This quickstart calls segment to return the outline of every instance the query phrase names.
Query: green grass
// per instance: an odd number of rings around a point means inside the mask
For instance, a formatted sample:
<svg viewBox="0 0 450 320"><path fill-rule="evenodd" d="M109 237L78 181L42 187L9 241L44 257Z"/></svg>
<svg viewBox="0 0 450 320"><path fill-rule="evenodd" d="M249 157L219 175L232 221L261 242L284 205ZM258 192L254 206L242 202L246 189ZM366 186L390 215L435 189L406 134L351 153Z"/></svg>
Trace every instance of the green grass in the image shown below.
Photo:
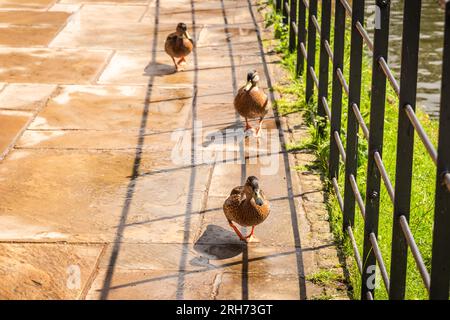
<svg viewBox="0 0 450 320"><path fill-rule="evenodd" d="M344 281L343 276L331 270L327 269L322 269L306 277L306 280L310 281L315 284L326 286L330 285L334 282L342 282Z"/></svg>
<svg viewBox="0 0 450 320"><path fill-rule="evenodd" d="M287 146L288 150L310 149L314 152L317 159L315 165L326 177L329 149L329 125L325 130L324 137L319 134L317 128L321 120L317 118L317 91L311 103L306 103L304 98L305 86L303 77L295 78L295 63L296 55L288 52L288 34L286 26L282 25L281 16L271 13L266 15L266 26L273 26L276 35L279 39L279 44L276 49L282 56L282 64L289 72L289 78L284 80L282 85L277 85L273 88L279 92L281 97L275 104L281 116L295 112L301 112L309 128L310 138L306 141L298 141ZM410 226L429 272L431 264L432 228L434 214L435 166L417 135L415 135L413 170ZM395 175L398 111L398 99L388 83L385 111L383 154L383 161L392 183L395 188ZM393 206L382 182L380 198L379 233L378 240L388 272L390 268ZM324 180L329 194L327 205L330 215L330 221L336 241L345 256L353 256L352 248L346 236L342 231L342 214L329 182ZM360 109L366 123L370 129L370 112L372 59L365 48L363 60L363 71ZM408 260L406 299L427 299L427 293L412 256L409 251ZM358 186L362 196L365 200L365 187L368 144L360 130L359 134L358 163ZM437 140L438 124L419 109L417 115L431 140L436 144ZM360 296L360 276L355 262L347 266L350 276L350 289L357 300ZM362 252L364 223L357 207L354 232L361 256ZM345 41L344 77L349 80L350 32L349 28L350 22L347 18ZM346 143L347 107L347 98L343 92L341 135L344 147ZM388 299L384 286L381 281L375 292L376 299ZM344 167L341 161L339 181L340 191L344 192ZM319 41L317 36L315 70L318 70L319 54ZM329 80L329 104L331 108L331 66ZM333 29L330 38L333 49ZM320 9L318 15L320 22Z"/></svg>

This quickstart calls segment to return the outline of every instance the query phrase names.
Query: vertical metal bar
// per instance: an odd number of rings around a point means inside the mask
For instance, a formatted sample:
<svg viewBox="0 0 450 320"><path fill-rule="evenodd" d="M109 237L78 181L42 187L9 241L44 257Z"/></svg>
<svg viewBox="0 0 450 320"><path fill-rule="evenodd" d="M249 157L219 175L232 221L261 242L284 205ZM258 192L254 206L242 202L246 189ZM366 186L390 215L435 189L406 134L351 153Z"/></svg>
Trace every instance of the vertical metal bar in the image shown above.
<svg viewBox="0 0 450 320"><path fill-rule="evenodd" d="M309 5L308 29L307 58L306 83L306 101L309 102L312 96L313 92L314 84L314 80L309 69L314 68L315 64L316 39L316 29L314 25L312 17L317 15L317 0L310 0Z"/></svg>
<svg viewBox="0 0 450 320"><path fill-rule="evenodd" d="M286 8L286 3L289 3L289 0L282 0L282 6L281 10L282 8L283 23L284 25L288 25L289 19Z"/></svg>
<svg viewBox="0 0 450 320"><path fill-rule="evenodd" d="M277 11L279 12L281 8L282 4L282 2L285 0L276 0L276 11Z"/></svg>
<svg viewBox="0 0 450 320"><path fill-rule="evenodd" d="M293 23L297 23L297 0L291 0L290 5L290 15L289 32L290 30L289 39L289 49L292 53L295 49L296 40L296 36L295 31L293 27Z"/></svg>
<svg viewBox="0 0 450 320"><path fill-rule="evenodd" d="M355 208L355 197L351 184L350 175L357 179L358 132L359 128L357 117L353 111L353 103L360 107L362 68L363 40L356 26L358 20L363 26L364 22L364 14L365 0L354 0L352 6L351 50L350 55L349 95L348 104L347 134L346 149L345 178L344 201L344 209L343 224L344 230L349 226L354 226Z"/></svg>
<svg viewBox="0 0 450 320"><path fill-rule="evenodd" d="M366 300L368 291L374 296L374 288L371 284L374 279L374 267L376 264L376 260L369 237L370 233L378 234L378 226L380 194L380 186L381 178L374 157L374 153L377 152L382 156L384 121L386 90L386 78L383 71L378 63L378 58L383 57L387 62L389 27L390 0L376 0L376 4L378 8L380 24L376 26L374 36L374 47L372 73L371 107L370 114L370 126L366 193L366 215L364 231L364 242L363 259L364 263L362 276L361 291L361 299Z"/></svg>
<svg viewBox="0 0 450 320"><path fill-rule="evenodd" d="M301 75L303 73L305 57L303 55L301 48L301 44L305 45L306 41L306 7L303 1L299 0L298 9L298 28L297 51L297 60L296 71L297 75Z"/></svg>
<svg viewBox="0 0 450 320"><path fill-rule="evenodd" d="M400 220L400 216L404 215L409 222L411 193L412 168L414 147L414 128L408 118L405 107L408 103L415 110L418 64L418 56L420 32L421 0L407 0L404 4L401 73L398 127L397 140L396 173L394 211L392 237L391 265L390 274L390 286L389 298L395 300L404 300L407 265L407 254L408 246L401 227Z"/></svg>
<svg viewBox="0 0 450 320"><path fill-rule="evenodd" d="M345 34L345 10L340 1L335 1L335 14L334 37L333 65L332 96L331 109L330 140L329 171L330 180L331 178L338 177L339 161L339 150L337 144L335 143L334 132L336 131L340 134L341 120L342 98L342 86L337 74L337 69L343 69L344 44Z"/></svg>
<svg viewBox="0 0 450 320"><path fill-rule="evenodd" d="M326 115L325 108L322 97L328 98L328 86L329 64L329 57L325 45L326 42L329 42L330 35L331 13L331 0L322 0L321 21L320 51L319 72L319 78L318 101L318 115L324 118ZM323 133L323 127L326 123L324 120L320 128Z"/></svg>
<svg viewBox="0 0 450 320"><path fill-rule="evenodd" d="M448 300L449 296L450 264L450 193L444 181L444 177L446 173L450 172L450 75L450 1L447 0L445 10L445 29L444 44L441 98L439 129L437 175L435 202L435 211L432 254L431 284L430 289L430 299L441 299Z"/></svg>

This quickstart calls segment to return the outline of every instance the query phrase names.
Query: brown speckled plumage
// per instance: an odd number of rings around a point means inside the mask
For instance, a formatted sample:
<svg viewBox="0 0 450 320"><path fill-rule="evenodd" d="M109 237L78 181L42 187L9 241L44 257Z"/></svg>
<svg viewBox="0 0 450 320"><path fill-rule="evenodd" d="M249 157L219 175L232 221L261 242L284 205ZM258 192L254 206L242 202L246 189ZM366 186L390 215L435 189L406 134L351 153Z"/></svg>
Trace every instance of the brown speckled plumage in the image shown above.
<svg viewBox="0 0 450 320"><path fill-rule="evenodd" d="M166 53L172 57L177 58L185 57L191 53L193 49L194 45L192 40L187 38L183 35L176 32L169 34L166 40L165 45L165 49Z"/></svg>
<svg viewBox="0 0 450 320"><path fill-rule="evenodd" d="M249 181L253 178L257 181L256 177L249 177L245 185L236 187L232 190L229 196L225 201L223 205L224 214L229 222L235 222L241 226L252 227L262 223L268 216L270 212L270 205L263 192L258 188L260 199L264 202L260 205L256 204L255 199L252 195L254 191Z"/></svg>
<svg viewBox="0 0 450 320"><path fill-rule="evenodd" d="M239 89L239 90L234 100L234 106L237 112L242 116L246 118L263 118L268 112L268 98L264 91L257 86L254 86L248 91L245 90L245 85Z"/></svg>

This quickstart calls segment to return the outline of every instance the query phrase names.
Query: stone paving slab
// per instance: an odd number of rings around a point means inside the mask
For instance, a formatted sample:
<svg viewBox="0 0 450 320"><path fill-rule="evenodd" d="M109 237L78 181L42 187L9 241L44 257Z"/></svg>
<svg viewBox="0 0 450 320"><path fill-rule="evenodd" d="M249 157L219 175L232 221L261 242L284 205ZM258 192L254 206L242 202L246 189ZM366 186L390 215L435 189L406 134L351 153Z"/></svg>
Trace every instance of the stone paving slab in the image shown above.
<svg viewBox="0 0 450 320"><path fill-rule="evenodd" d="M0 7L3 9L18 9L22 10L31 9L39 9L44 10L50 7L52 4L56 2L56 0L0 0Z"/></svg>
<svg viewBox="0 0 450 320"><path fill-rule="evenodd" d="M20 110L35 111L44 104L50 96L56 89L56 85L36 84L8 84L0 93L0 109L15 110Z"/></svg>
<svg viewBox="0 0 450 320"><path fill-rule="evenodd" d="M96 76L102 69L110 53L105 51L83 51L72 49L73 50L27 49L12 49L0 48L0 81L22 83L37 83L50 84L54 83L65 84L85 84L95 80Z"/></svg>
<svg viewBox="0 0 450 320"><path fill-rule="evenodd" d="M193 272L189 273L169 272L160 270L156 271L128 270L118 270L107 289L104 288L104 281L106 272L102 269L92 285L90 292L87 294L86 299L98 299L102 298L102 293L106 290L108 299L115 300L129 299L144 300L192 299L199 300L206 300L212 298L211 286L213 285L216 275L214 272ZM181 285L184 290L178 290Z"/></svg>
<svg viewBox="0 0 450 320"><path fill-rule="evenodd" d="M128 5L133 4L140 5L149 4L153 4L155 0L60 0L59 2L63 4L101 4L122 5Z"/></svg>
<svg viewBox="0 0 450 320"><path fill-rule="evenodd" d="M94 272L96 263L102 251L103 245L79 245L57 244L23 244L13 243L9 244L1 243L0 248L0 281L2 285L0 289L0 299L9 299L13 291L16 299L78 299L82 297L84 288L89 285ZM73 280L69 278L79 274L81 278Z"/></svg>
<svg viewBox="0 0 450 320"><path fill-rule="evenodd" d="M2 124L0 127L0 157L2 157L4 153L10 145L11 143L32 117L32 113L28 112L16 111L0 111L0 123Z"/></svg>
<svg viewBox="0 0 450 320"><path fill-rule="evenodd" d="M29 129L48 130L119 130L132 131L141 128L143 111L146 101L152 101L148 106L148 119L145 124L147 133L174 130L185 126L192 104L192 90L185 88L154 88L151 92L144 86L65 86L59 88L47 104L45 109L41 112L35 121L30 125ZM180 100L180 96L187 97Z"/></svg>
<svg viewBox="0 0 450 320"><path fill-rule="evenodd" d="M208 168L202 167L196 170L198 177L194 185L189 186L190 169L171 170L169 151L166 155L145 153L142 157L142 173L131 189L129 180L133 165L134 153L103 152L93 153L84 152L26 151L15 152L3 162L0 171L2 183L0 213L10 217L20 217L19 222L10 225L9 234L0 233L0 238L11 239L11 234L19 236L23 230L21 240L40 239L42 232L51 233L59 239L71 240L112 241L117 235L128 193L133 191L133 201L126 212L127 217L125 224L129 225L122 237L122 241L178 242L184 240L184 217L188 209L194 212L202 211L205 183ZM194 215L190 218L193 227L201 221L200 215ZM174 215L179 217L168 222L163 219ZM26 231L30 229L38 231L34 234ZM186 209L186 201L190 201L190 206ZM151 172L146 171L151 168Z"/></svg>

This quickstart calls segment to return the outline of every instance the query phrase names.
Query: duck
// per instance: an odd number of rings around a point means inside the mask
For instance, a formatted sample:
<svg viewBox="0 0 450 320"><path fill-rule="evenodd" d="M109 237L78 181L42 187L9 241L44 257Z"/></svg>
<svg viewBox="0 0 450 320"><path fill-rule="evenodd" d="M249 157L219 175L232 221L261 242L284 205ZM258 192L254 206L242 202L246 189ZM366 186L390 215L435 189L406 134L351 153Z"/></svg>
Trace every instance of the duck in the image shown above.
<svg viewBox="0 0 450 320"><path fill-rule="evenodd" d="M245 118L245 132L253 129L247 120L250 118L259 118L259 123L258 128L254 131L254 135L259 138L263 121L263 120L269 110L268 107L268 98L265 93L258 85L260 78L258 72L255 70L250 70L247 74L247 83L239 89L237 94L234 99L234 107L238 114Z"/></svg>
<svg viewBox="0 0 450 320"><path fill-rule="evenodd" d="M169 34L165 42L165 50L167 54L171 57L175 66L176 71L182 71L182 65L186 64L186 60L185 57L189 55L192 51L194 47L194 43L187 30L187 25L181 22L177 26L175 32ZM177 62L175 58L179 59Z"/></svg>
<svg viewBox="0 0 450 320"><path fill-rule="evenodd" d="M244 186L238 186L232 189L230 194L223 204L223 210L226 218L229 224L241 241L248 242L255 241L254 234L255 227L265 221L270 213L270 204L260 186L258 178L254 176L249 176ZM243 236L234 223L244 227L251 227L251 233L247 236Z"/></svg>

